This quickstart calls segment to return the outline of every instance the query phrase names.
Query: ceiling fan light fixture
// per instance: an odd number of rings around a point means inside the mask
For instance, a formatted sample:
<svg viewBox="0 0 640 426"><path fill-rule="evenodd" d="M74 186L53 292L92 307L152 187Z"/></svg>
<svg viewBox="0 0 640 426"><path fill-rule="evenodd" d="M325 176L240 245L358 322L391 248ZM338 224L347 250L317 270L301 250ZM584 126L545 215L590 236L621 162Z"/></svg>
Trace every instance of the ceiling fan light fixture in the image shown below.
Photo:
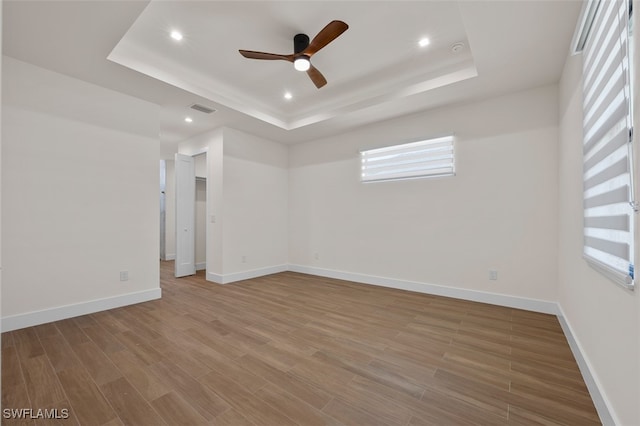
<svg viewBox="0 0 640 426"><path fill-rule="evenodd" d="M309 57L305 55L302 55L295 58L294 62L294 66L296 70L301 71L305 71L309 70L311 65L310 62Z"/></svg>

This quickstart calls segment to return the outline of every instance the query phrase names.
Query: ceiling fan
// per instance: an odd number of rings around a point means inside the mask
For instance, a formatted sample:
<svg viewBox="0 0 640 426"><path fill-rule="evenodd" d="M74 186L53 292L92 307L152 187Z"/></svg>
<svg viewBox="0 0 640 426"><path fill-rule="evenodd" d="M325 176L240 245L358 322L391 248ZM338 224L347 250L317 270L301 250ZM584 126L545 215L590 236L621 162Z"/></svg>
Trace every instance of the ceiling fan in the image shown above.
<svg viewBox="0 0 640 426"><path fill-rule="evenodd" d="M268 53L243 50L238 50L245 58L267 60L285 60L294 63L295 70L306 71L309 76L318 89L324 86L327 82L324 76L311 64L310 59L317 52L335 39L348 29L348 25L342 21L334 20L325 26L314 38L311 42L306 34L298 34L294 36L294 53L289 55Z"/></svg>

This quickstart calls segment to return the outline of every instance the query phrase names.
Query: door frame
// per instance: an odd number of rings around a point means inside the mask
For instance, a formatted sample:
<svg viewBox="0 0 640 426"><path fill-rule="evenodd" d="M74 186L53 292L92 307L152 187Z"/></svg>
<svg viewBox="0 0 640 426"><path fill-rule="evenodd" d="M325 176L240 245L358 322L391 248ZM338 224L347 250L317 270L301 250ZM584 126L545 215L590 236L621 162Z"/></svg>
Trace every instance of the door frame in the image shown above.
<svg viewBox="0 0 640 426"><path fill-rule="evenodd" d="M167 261L166 250L166 163L167 159L160 159L160 198L159 202L160 208L160 250L159 254L160 256L160 260Z"/></svg>
<svg viewBox="0 0 640 426"><path fill-rule="evenodd" d="M205 227L205 232L208 237L210 230L210 217L209 182L208 182L210 173L209 166L209 147L204 147L191 151L190 149L187 153L177 152L177 154L189 156L195 159L194 157L204 154L206 155L205 166L206 164L207 190L206 214ZM206 238L205 245L205 252L206 266L205 273L207 278L209 275L209 270L210 266L208 260L209 255L211 248L211 243L209 238ZM180 248L177 239L178 228L177 223L177 216L176 219L176 225L175 229L176 235L176 262L178 258ZM177 170L175 174L176 182L176 192L177 194L178 178ZM194 269L195 267L195 237L194 239ZM175 197L176 209L178 208L178 201L177 196ZM192 178L195 186L195 167L194 170L194 174ZM195 208L195 201L194 206Z"/></svg>
<svg viewBox="0 0 640 426"><path fill-rule="evenodd" d="M195 266L195 163L194 158L188 155L175 153L175 198L176 202L175 209L175 215L176 227L175 235L176 247L176 257L174 267L174 274L175 278L193 275L196 273Z"/></svg>

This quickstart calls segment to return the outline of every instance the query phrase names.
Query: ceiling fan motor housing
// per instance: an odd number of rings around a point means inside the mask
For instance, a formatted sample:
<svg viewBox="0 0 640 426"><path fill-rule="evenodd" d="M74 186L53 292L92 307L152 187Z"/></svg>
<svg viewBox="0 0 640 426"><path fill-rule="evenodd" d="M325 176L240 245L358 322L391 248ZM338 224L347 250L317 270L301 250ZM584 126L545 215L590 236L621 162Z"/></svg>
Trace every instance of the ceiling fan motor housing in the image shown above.
<svg viewBox="0 0 640 426"><path fill-rule="evenodd" d="M306 49L309 45L310 41L309 36L305 34L298 34L294 36L294 53L296 54L300 53Z"/></svg>

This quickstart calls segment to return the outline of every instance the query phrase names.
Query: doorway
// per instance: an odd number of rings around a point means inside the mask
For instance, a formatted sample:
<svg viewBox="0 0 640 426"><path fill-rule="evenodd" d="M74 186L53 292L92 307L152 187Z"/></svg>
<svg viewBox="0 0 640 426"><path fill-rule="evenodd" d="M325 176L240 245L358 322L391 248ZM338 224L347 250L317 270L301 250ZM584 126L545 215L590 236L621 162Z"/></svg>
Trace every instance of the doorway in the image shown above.
<svg viewBox="0 0 640 426"><path fill-rule="evenodd" d="M207 240L206 236L207 232L207 155L206 151L192 155L175 154L175 224L176 250L175 277L194 275L196 270L207 269Z"/></svg>
<svg viewBox="0 0 640 426"><path fill-rule="evenodd" d="M198 155L194 156L195 166L195 228L195 267L196 271L206 269L206 238L207 198L207 181L206 152Z"/></svg>
<svg viewBox="0 0 640 426"><path fill-rule="evenodd" d="M167 182L166 167L166 160L160 160L160 206L160 251L159 255L161 260L167 260L166 233L166 186Z"/></svg>

